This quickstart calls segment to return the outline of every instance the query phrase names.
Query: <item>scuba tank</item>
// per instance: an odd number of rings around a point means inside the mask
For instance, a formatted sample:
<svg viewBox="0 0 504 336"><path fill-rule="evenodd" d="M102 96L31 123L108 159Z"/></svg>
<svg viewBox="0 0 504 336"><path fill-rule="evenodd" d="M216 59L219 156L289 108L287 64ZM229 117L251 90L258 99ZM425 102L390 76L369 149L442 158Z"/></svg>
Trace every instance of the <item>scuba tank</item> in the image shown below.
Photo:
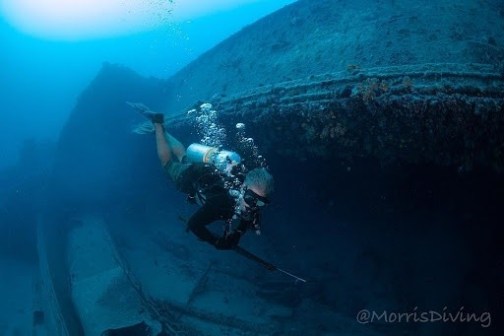
<svg viewBox="0 0 504 336"><path fill-rule="evenodd" d="M226 150L220 150L217 148L195 143L193 143L187 148L186 152L186 156L189 162L193 162L206 163L214 165L218 170L229 175L233 167L241 163L241 158L239 154L235 152Z"/></svg>

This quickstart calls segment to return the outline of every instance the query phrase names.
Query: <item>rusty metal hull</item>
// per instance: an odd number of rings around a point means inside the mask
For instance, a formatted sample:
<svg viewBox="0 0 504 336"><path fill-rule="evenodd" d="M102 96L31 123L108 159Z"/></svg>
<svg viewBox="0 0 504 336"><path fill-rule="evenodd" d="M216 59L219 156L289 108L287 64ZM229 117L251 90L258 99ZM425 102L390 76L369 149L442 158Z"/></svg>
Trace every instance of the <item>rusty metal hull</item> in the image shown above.
<svg viewBox="0 0 504 336"><path fill-rule="evenodd" d="M308 79L281 83L253 90L231 97L212 101L220 114L220 120L229 130L238 122L247 122L249 129L261 143L261 147L275 154L292 156L302 159L314 156L350 160L356 157L373 157L385 162L404 161L412 163L430 163L458 167L463 170L469 170L476 166L482 166L501 171L504 167L504 78L492 66L477 64L424 64L424 65L378 68L313 76ZM192 127L184 114L170 120L171 127L186 130Z"/></svg>

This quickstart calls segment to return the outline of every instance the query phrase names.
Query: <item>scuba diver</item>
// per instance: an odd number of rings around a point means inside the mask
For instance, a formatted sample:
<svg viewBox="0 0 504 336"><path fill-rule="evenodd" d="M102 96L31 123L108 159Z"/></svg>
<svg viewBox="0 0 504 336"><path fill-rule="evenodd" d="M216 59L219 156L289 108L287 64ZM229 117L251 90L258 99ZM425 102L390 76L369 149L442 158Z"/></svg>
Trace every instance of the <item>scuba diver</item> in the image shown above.
<svg viewBox="0 0 504 336"><path fill-rule="evenodd" d="M192 144L186 149L181 142L165 131L163 114L154 112L141 103L127 103L152 122L155 132L157 152L161 165L178 190L188 195L188 201L202 205L187 221L187 228L199 238L221 250L236 249L241 237L247 230L254 230L260 235L261 208L269 204L269 197L273 190L273 176L264 168L257 168L247 172L245 167L241 164L241 158L237 153L198 144ZM224 234L220 237L213 234L206 226L219 219L225 222ZM240 222L234 229L233 220Z"/></svg>

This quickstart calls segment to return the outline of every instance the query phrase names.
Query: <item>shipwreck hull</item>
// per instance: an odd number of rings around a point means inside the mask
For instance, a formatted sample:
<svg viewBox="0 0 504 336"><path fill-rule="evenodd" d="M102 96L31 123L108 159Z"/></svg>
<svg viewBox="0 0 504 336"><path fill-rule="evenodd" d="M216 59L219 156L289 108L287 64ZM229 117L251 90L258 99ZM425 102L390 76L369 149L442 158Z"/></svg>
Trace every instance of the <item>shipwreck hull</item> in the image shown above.
<svg viewBox="0 0 504 336"><path fill-rule="evenodd" d="M276 155L288 156L303 160L309 157L321 157L352 161L352 158L372 157L384 163L402 162L432 164L457 167L462 170L470 170L477 165L501 171L504 167L504 77L495 71L493 66L478 64L427 64L412 66L400 66L370 69L353 69L349 72L318 75L302 80L286 82L259 88L231 97L211 101L219 114L219 121L230 131L236 123L247 121L247 128L261 144L262 148ZM191 121L184 114L170 119L168 127L186 133L192 128Z"/></svg>
<svg viewBox="0 0 504 336"><path fill-rule="evenodd" d="M447 0L438 2L358 1L301 0L261 20L213 48L168 80L145 79L125 68L107 64L79 100L61 135L51 183L50 211L70 213L75 219L98 213L97 218L65 233L48 235L48 272L61 307L75 305L75 311L63 317L70 327L98 332L143 326L146 320L171 335L334 335L343 332L375 336L379 331L355 325L355 313L364 307L398 306L403 303L428 306L457 305L461 299L480 307L501 307L493 292L501 276L487 271L502 260L497 224L502 204L504 157L504 9L501 2L469 0L460 5ZM186 144L199 141L192 119L185 112L203 102L211 102L218 113L218 122L227 130L230 149L241 151L232 136L238 122L246 123L246 136L252 137L275 174L277 193L266 222L267 238L251 249L272 262L283 261L297 273L313 277L305 288L285 286L285 280L230 256L215 254L186 234L177 219L185 207L181 196L165 184L156 156L154 138L131 133L133 126L144 120L124 103L137 100L166 115L167 130ZM50 242L73 237L72 252L89 243L84 233L95 225L100 248L117 257L106 267L115 272L98 273L99 277L73 279L71 284L56 280L68 278L84 255L56 249ZM116 294L118 281L132 294L132 318L118 322L101 314L99 328L92 324L94 316L87 316L89 293L99 295L97 281L102 275ZM126 305L111 298L93 302L112 311ZM469 274L492 274L478 279L465 280ZM437 334L424 326L417 327L427 334ZM126 237L127 222L134 233ZM453 263L461 258L474 262ZM405 270L413 274L406 280Z"/></svg>
<svg viewBox="0 0 504 336"><path fill-rule="evenodd" d="M200 101L208 101L214 104L224 125L230 126L237 121L247 120L252 135L265 147L273 143L273 154L291 155L303 159L312 155L333 158L337 160L366 156L385 161L398 161L455 166L463 171L479 165L502 170L502 127L504 59L504 8L502 2L469 0L461 4L448 0L433 3L428 1L354 1L300 0L248 26L204 54L168 80L165 113L182 117L173 124L186 129L179 134L192 130L191 125L182 121L184 113Z"/></svg>

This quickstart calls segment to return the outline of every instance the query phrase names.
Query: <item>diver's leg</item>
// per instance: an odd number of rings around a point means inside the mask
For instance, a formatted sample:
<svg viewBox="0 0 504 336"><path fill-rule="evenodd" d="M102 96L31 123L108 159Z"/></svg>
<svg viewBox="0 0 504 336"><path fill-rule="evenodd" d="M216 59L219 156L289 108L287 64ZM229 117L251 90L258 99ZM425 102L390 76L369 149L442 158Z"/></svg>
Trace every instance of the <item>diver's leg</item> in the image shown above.
<svg viewBox="0 0 504 336"><path fill-rule="evenodd" d="M171 150L175 155L178 159L180 163L186 154L186 150L183 144L178 140L166 131L167 140L169 145L169 147Z"/></svg>
<svg viewBox="0 0 504 336"><path fill-rule="evenodd" d="M155 131L157 152L160 162L164 168L172 159L172 155L171 152L170 145L165 135L164 126L164 116L162 113L158 113L151 110L145 105L141 103L135 103L127 102L127 104L152 122L154 126Z"/></svg>
<svg viewBox="0 0 504 336"><path fill-rule="evenodd" d="M127 104L136 110L146 118L152 121L155 129L157 149L158 156L164 168L172 159L172 152L177 157L179 162L181 162L186 153L185 148L180 141L179 141L167 132L165 133L163 125L164 123L164 116L162 113L158 113L151 110L145 105L141 103L135 103L127 102Z"/></svg>
<svg viewBox="0 0 504 336"><path fill-rule="evenodd" d="M164 167L172 160L172 156L169 144L165 136L164 126L160 123L154 123L155 132L156 140L157 153L160 161L163 167Z"/></svg>

